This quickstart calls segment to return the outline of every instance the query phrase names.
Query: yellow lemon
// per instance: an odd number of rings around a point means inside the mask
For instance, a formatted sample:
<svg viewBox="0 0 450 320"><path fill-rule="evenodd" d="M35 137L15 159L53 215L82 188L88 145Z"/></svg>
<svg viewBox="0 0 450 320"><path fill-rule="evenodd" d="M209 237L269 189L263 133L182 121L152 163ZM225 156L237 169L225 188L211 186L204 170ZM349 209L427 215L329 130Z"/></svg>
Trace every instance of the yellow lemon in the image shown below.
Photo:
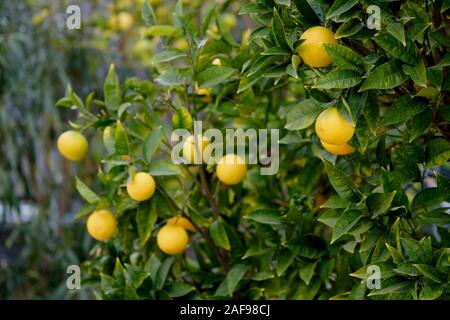
<svg viewBox="0 0 450 320"><path fill-rule="evenodd" d="M110 239L114 234L116 232L117 226L116 220L113 214L108 210L99 210L94 212L87 218L87 229L89 234L95 239L101 241L105 241Z"/></svg>
<svg viewBox="0 0 450 320"><path fill-rule="evenodd" d="M333 33L330 29L320 26L316 26L308 29L301 35L300 39L305 39L302 43L298 48L298 53L300 57L306 65L313 67L324 67L330 64L332 61L331 57L328 54L322 44L329 43L337 43Z"/></svg>
<svg viewBox="0 0 450 320"><path fill-rule="evenodd" d="M196 232L197 230L193 224L186 218L184 217L180 217L176 216L171 218L167 221L167 224L175 225L183 227L184 229L189 231Z"/></svg>
<svg viewBox="0 0 450 320"><path fill-rule="evenodd" d="M57 147L61 155L70 160L74 161L78 161L84 158L88 150L88 143L85 137L81 133L74 131L70 130L65 132L59 136L57 143Z"/></svg>
<svg viewBox="0 0 450 320"><path fill-rule="evenodd" d="M157 236L157 243L160 250L169 255L175 255L180 253L184 251L188 243L188 235L185 229L179 225L171 224L167 224L158 231Z"/></svg>
<svg viewBox="0 0 450 320"><path fill-rule="evenodd" d="M183 144L183 157L191 164L197 163L201 163L204 161L208 161L209 157L204 157L203 153L206 147L209 145L210 141L208 138L204 137L197 136L196 143L194 143L194 136L192 135L187 138Z"/></svg>
<svg viewBox="0 0 450 320"><path fill-rule="evenodd" d="M134 22L133 16L129 13L124 11L122 11L110 17L110 24L112 28L117 29L115 30L125 31L129 30L132 26Z"/></svg>
<svg viewBox="0 0 450 320"><path fill-rule="evenodd" d="M147 200L152 197L155 191L156 187L155 181L151 175L147 173L143 172L137 172L131 180L127 185L127 192L131 198L137 201L143 201Z"/></svg>
<svg viewBox="0 0 450 320"><path fill-rule="evenodd" d="M320 139L324 142L331 144L340 145L345 143L349 141L352 137L355 131L355 127L351 124L338 112L337 108L329 108L325 110L320 114L316 120L315 126L315 130Z"/></svg>
<svg viewBox="0 0 450 320"><path fill-rule="evenodd" d="M331 153L338 155L346 155L351 153L355 151L355 148L351 146L346 143L337 145L333 144L329 144L323 141L321 141L321 143L325 150L326 150Z"/></svg>
<svg viewBox="0 0 450 320"><path fill-rule="evenodd" d="M243 159L237 155L233 154L227 154L221 158L218 163L216 168L216 172L219 180L223 183L229 185L234 185L239 183L245 178L247 170L246 165Z"/></svg>

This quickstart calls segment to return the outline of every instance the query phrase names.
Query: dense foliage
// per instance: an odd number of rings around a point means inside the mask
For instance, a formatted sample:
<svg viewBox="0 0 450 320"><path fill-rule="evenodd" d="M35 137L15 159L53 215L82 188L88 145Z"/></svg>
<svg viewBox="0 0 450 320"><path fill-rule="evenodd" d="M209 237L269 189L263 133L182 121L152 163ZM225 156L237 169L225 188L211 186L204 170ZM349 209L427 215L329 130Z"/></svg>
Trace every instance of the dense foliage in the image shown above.
<svg viewBox="0 0 450 320"><path fill-rule="evenodd" d="M102 100L91 94L82 100L70 87L57 105L64 107L76 107L79 116L70 125L89 137L102 134L105 156L99 165L95 188L77 178L77 189L86 202L77 217L83 219L94 210L107 209L113 212L118 222L118 234L108 242L98 242L95 255L83 265L84 282L101 282L99 297L108 299L165 298L338 299L449 299L450 243L448 205L449 196L448 161L450 157L448 89L448 1L349 1L257 0L242 7L239 14L251 16L257 26L252 32L232 33L233 22L225 20L220 7L183 7L183 0L176 3L172 24L159 22L150 3L144 1L141 18L149 25L144 34L152 41L159 38L158 51L150 59L153 79L119 79L113 65L106 76ZM175 165L170 158L170 134L174 128L192 129L194 119L202 119L204 128L276 128L281 130L280 169L276 175L262 176L257 165L250 165L245 181L235 186L227 186L219 182L213 165ZM323 150L314 129L314 122L321 111L336 106L341 115L357 128L349 144L357 150L347 156L337 156ZM338 42L323 45L333 64L315 69L303 63L297 52L305 29L319 25L332 29ZM189 219L199 232L190 233L189 248L182 254L169 256L161 252L156 243L156 234L168 218L181 215ZM127 181L138 171L149 172L156 180L156 191L150 200L139 202L131 199L126 191ZM381 271L381 287L368 290L368 266L378 266ZM367 26L374 13L367 8L374 3L380 11L380 30ZM174 48L178 39L186 39L186 46Z"/></svg>

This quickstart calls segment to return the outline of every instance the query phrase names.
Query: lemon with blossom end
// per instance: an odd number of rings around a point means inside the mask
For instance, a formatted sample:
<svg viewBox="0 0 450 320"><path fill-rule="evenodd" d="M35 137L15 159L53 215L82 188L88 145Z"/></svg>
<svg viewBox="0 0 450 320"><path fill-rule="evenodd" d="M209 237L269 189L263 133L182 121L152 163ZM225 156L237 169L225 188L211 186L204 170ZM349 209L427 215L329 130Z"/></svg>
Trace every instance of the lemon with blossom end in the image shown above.
<svg viewBox="0 0 450 320"><path fill-rule="evenodd" d="M320 113L316 120L315 126L315 130L320 139L324 142L330 144L340 145L345 143L349 141L352 137L355 131L355 127L350 123L338 112L337 108L329 108Z"/></svg>
<svg viewBox="0 0 450 320"><path fill-rule="evenodd" d="M156 188L156 184L152 176L145 172L137 172L134 176L127 184L127 192L131 198L137 201L143 201L147 200L152 197L154 193Z"/></svg>
<svg viewBox="0 0 450 320"><path fill-rule="evenodd" d="M240 156L233 154L227 154L221 158L218 162L216 169L216 173L219 180L223 183L227 185L234 185L238 184L243 181L246 175L247 170L246 165L244 161Z"/></svg>
<svg viewBox="0 0 450 320"><path fill-rule="evenodd" d="M176 216L171 218L167 221L167 224L170 224L180 226L184 228L184 229L192 232L196 232L197 230L193 224L186 218L184 217L180 217Z"/></svg>
<svg viewBox="0 0 450 320"><path fill-rule="evenodd" d="M329 29L325 27L320 26L316 26L308 29L301 35L300 39L304 40L298 48L298 54L305 64L311 67L324 67L330 64L332 61L331 57L327 53L323 44L332 43L338 43L334 36L334 33Z"/></svg>
<svg viewBox="0 0 450 320"><path fill-rule="evenodd" d="M113 214L108 210L99 210L94 212L87 218L87 229L89 234L95 239L101 241L105 241L110 239L114 234L116 232L117 226L116 220Z"/></svg>
<svg viewBox="0 0 450 320"><path fill-rule="evenodd" d="M184 251L188 243L188 235L185 229L179 225L171 224L167 224L158 231L157 236L157 243L160 250L169 255L175 255L180 253Z"/></svg>
<svg viewBox="0 0 450 320"><path fill-rule="evenodd" d="M82 160L85 156L88 150L88 143L85 137L80 133L76 131L71 130L65 132L59 136L57 143L58 152L67 159L74 161L78 161Z"/></svg>
<svg viewBox="0 0 450 320"><path fill-rule="evenodd" d="M327 143L323 141L321 141L321 143L324 148L324 149L333 154L340 155L346 155L354 152L355 150L355 148L351 146L346 143L338 145L330 144Z"/></svg>
<svg viewBox="0 0 450 320"><path fill-rule="evenodd" d="M209 145L210 141L209 139L203 136L201 138L199 135L194 143L194 136L192 135L187 138L183 144L183 157L191 164L198 162L202 163L204 161L208 161L208 157L205 157L203 153L204 153L205 148Z"/></svg>

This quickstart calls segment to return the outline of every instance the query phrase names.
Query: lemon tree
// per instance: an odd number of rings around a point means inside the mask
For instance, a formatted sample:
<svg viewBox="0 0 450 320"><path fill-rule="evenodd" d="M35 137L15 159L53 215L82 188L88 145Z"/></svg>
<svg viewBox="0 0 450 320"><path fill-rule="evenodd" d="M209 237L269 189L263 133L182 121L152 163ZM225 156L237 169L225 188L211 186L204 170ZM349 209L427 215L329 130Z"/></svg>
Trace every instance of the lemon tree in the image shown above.
<svg viewBox="0 0 450 320"><path fill-rule="evenodd" d="M87 137L102 136L104 156L95 183L76 180L76 187L86 202L78 214L79 219L90 219L100 210L111 212L117 222L117 231L110 240L97 242L97 254L83 264L91 283L97 281L99 296L106 299L224 298L271 299L449 299L450 244L448 204L450 189L448 174L450 156L448 90L449 42L444 32L449 7L440 1L376 2L378 12L365 1L289 1L257 0L241 6L239 14L251 16L255 24L253 31L230 32L236 26L218 4L185 6L181 0L175 5L172 23L160 22L150 1L143 1L142 18L146 23L148 41L158 41L160 50L151 57L152 80L119 77L113 65L107 72L102 96L82 99L73 93L63 98L66 106L77 106L78 118L71 123ZM275 128L281 130L280 167L275 175L261 176L260 169L264 164L244 164L235 153L227 153L218 163L176 164L170 158L172 130L182 128L193 131L193 121L202 119L204 127L224 130L231 127L260 129ZM190 158L196 153L189 143L184 146L184 156ZM378 284L371 278L373 268L379 271ZM199 152L210 142L198 144Z"/></svg>

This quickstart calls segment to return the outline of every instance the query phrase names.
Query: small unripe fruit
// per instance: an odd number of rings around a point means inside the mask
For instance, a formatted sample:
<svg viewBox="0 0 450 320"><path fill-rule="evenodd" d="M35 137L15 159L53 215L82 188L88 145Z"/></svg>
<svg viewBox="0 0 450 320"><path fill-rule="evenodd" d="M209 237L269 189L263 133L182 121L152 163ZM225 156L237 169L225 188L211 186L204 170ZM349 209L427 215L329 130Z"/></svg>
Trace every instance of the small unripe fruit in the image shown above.
<svg viewBox="0 0 450 320"><path fill-rule="evenodd" d="M169 255L175 255L180 253L184 251L188 243L188 235L185 229L178 225L171 224L167 224L161 228L158 232L157 237L157 243L160 250Z"/></svg>
<svg viewBox="0 0 450 320"><path fill-rule="evenodd" d="M321 143L325 150L326 150L331 153L338 155L346 155L351 153L355 151L355 148L351 146L346 143L338 145L330 144L327 143L323 141L321 141Z"/></svg>
<svg viewBox="0 0 450 320"><path fill-rule="evenodd" d="M197 230L195 227L187 218L183 217L176 217L178 216L170 218L167 222L167 224L177 225L182 227L186 230L193 232L196 232Z"/></svg>
<svg viewBox="0 0 450 320"><path fill-rule="evenodd" d="M320 139L324 142L329 144L340 145L344 144L349 141L352 137L355 131L355 127L351 124L338 112L337 108L328 108L321 113L316 120L315 126L315 130Z"/></svg>
<svg viewBox="0 0 450 320"><path fill-rule="evenodd" d="M153 178L150 174L143 172L137 172L127 185L127 191L130 197L134 200L139 201L143 201L147 200L152 197L154 193L156 188L156 184Z"/></svg>
<svg viewBox="0 0 450 320"><path fill-rule="evenodd" d="M110 239L114 234L116 232L117 226L116 220L113 214L108 210L99 210L94 212L87 218L87 229L89 234L95 239L101 241L105 241Z"/></svg>
<svg viewBox="0 0 450 320"><path fill-rule="evenodd" d="M88 150L88 143L85 137L80 133L76 131L71 130L65 132L59 136L57 143L57 147L61 155L70 160L74 161L78 161L82 160L85 156Z"/></svg>
<svg viewBox="0 0 450 320"><path fill-rule="evenodd" d="M337 43L337 41L334 37L334 33L329 29L325 27L320 26L316 26L308 29L301 35L300 39L304 40L298 48L298 54L305 64L311 67L324 67L328 65L333 61L326 51L323 44L330 43Z"/></svg>
<svg viewBox="0 0 450 320"><path fill-rule="evenodd" d="M240 183L245 178L247 170L246 165L243 159L237 155L233 154L227 154L221 158L218 163L216 169L216 173L219 180L223 183L227 185L235 185Z"/></svg>

